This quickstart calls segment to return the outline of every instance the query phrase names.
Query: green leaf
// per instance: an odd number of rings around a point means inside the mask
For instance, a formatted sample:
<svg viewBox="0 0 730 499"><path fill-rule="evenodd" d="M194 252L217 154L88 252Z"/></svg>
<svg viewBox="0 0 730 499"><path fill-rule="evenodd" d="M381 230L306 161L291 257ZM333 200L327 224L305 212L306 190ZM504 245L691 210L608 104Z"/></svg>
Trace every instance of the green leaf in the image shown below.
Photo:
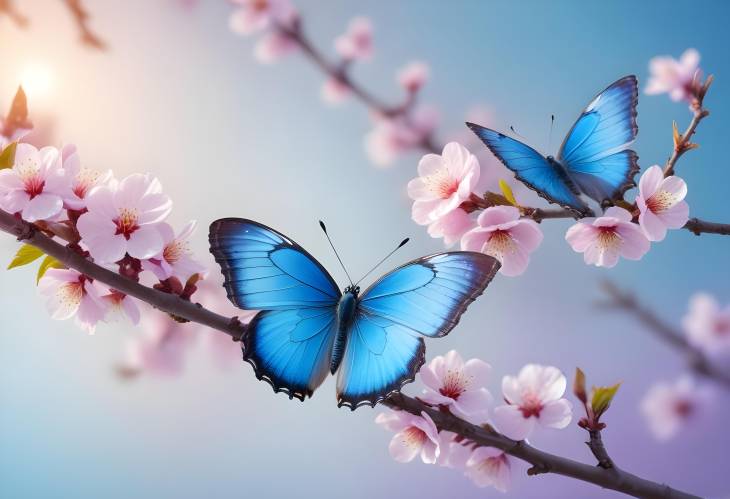
<svg viewBox="0 0 730 499"><path fill-rule="evenodd" d="M576 368L576 370L573 387L573 391L575 395L579 400L585 404L587 401L587 395L585 385L585 374L580 368Z"/></svg>
<svg viewBox="0 0 730 499"><path fill-rule="evenodd" d="M621 383L618 383L609 387L593 387L593 390L591 404L594 414L599 417L608 409Z"/></svg>
<svg viewBox="0 0 730 499"><path fill-rule="evenodd" d="M10 168L14 165L16 148L17 148L17 142L12 142L4 148L0 154L0 170Z"/></svg>
<svg viewBox="0 0 730 499"><path fill-rule="evenodd" d="M499 179L499 185L500 189L505 198L514 206L518 206L512 190L505 180Z"/></svg>
<svg viewBox="0 0 730 499"><path fill-rule="evenodd" d="M45 254L39 249L33 246L27 244L23 244L17 252L15 256L8 266L7 270L17 267L29 264Z"/></svg>
<svg viewBox="0 0 730 499"><path fill-rule="evenodd" d="M52 268L57 269L62 269L66 268L62 263L53 257L47 255L42 262L38 270L36 283L38 284L48 269Z"/></svg>

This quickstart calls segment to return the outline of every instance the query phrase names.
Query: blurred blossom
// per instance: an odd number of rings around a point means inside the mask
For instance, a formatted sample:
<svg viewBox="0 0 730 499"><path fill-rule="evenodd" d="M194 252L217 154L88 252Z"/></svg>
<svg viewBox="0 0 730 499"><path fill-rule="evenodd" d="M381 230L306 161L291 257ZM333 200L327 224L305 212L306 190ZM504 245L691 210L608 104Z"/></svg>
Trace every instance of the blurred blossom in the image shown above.
<svg viewBox="0 0 730 499"><path fill-rule="evenodd" d="M712 357L722 357L730 355L730 304L722 307L712 295L704 293L697 293L690 299L689 309L682 322L684 330L690 343Z"/></svg>
<svg viewBox="0 0 730 499"><path fill-rule="evenodd" d="M336 38L334 43L336 51L343 59L347 60L370 59L373 53L373 46L372 25L370 19L363 17L357 17L350 21L347 31Z"/></svg>
<svg viewBox="0 0 730 499"><path fill-rule="evenodd" d="M81 166L80 159L75 145L69 144L63 147L61 151L62 161L62 167L70 183L70 193L65 199L65 207L69 209L78 210L85 208L85 197L95 186L107 183L112 177L112 171L101 172L89 169Z"/></svg>
<svg viewBox="0 0 730 499"><path fill-rule="evenodd" d="M443 238L445 246L451 246L460 240L464 234L476 226L476 223L473 217L461 208L457 208L447 213L429 224L427 230L430 236L434 238Z"/></svg>
<svg viewBox="0 0 730 499"><path fill-rule="evenodd" d="M280 22L288 22L297 15L295 10L288 0L230 0L236 8L230 17L229 22L230 29L234 32L246 36L260 32L270 27L273 23Z"/></svg>
<svg viewBox="0 0 730 499"><path fill-rule="evenodd" d="M383 167L391 165L399 156L420 146L426 138L432 134L438 123L438 113L434 107L418 107L408 116L384 117L376 114L374 129L365 137L365 148L372 162L377 166Z"/></svg>
<svg viewBox="0 0 730 499"><path fill-rule="evenodd" d="M503 405L494 409L493 416L493 421L497 429L509 438L516 440L523 440L531 434L536 425L548 428L563 429L570 423L572 416L572 404L564 397L567 381L564 375L556 367L528 364L521 369L517 377L505 376L502 382L502 391L507 405Z"/></svg>
<svg viewBox="0 0 730 499"><path fill-rule="evenodd" d="M164 242L157 226L171 211L172 203L168 197L162 193L162 187L157 179L149 175L133 174L120 181L97 187L89 193L86 198L88 211L79 218L77 226L80 234L94 259L103 263L111 263L122 259L126 253L135 258L144 259L153 257L163 250Z"/></svg>
<svg viewBox="0 0 730 499"><path fill-rule="evenodd" d="M543 235L537 223L533 220L520 218L520 210L513 206L494 206L485 209L477 219L477 227L473 228L461 238L461 250L482 252L499 260L501 264L500 273L507 276L516 276L522 274L526 269L529 263L529 254L537 249L542 241Z"/></svg>
<svg viewBox="0 0 730 499"><path fill-rule="evenodd" d="M707 409L712 397L712 393L708 387L697 385L690 377L685 375L672 384L663 382L655 384L647 393L641 403L640 408L647 421L650 430L657 439L662 441L670 439L692 422L697 420Z"/></svg>
<svg viewBox="0 0 730 499"><path fill-rule="evenodd" d="M677 229L685 225L689 217L689 206L684 200L687 193L687 187L685 181L676 176L665 177L662 169L657 164L648 168L641 177L639 183L639 192L636 198L636 204L640 211L639 223L649 241L660 241L664 239L668 228Z"/></svg>
<svg viewBox="0 0 730 499"><path fill-rule="evenodd" d="M416 93L425 84L429 77L430 73L430 69L427 64L419 61L415 61L408 64L401 69L397 74L397 80L400 86L409 93Z"/></svg>
<svg viewBox="0 0 730 499"><path fill-rule="evenodd" d="M668 93L672 101L691 101L694 91L692 84L695 75L700 71L699 67L700 55L696 49L687 49L678 60L668 56L661 56L652 58L649 63L650 77L644 92L649 95Z"/></svg>
<svg viewBox="0 0 730 499"><path fill-rule="evenodd" d="M170 225L164 222L157 224L156 227L163 242L163 247L157 254L142 262L143 269L151 271L161 281L174 276L184 283L195 274L204 274L207 269L194 259L188 243L196 227L196 221L191 221L176 235Z"/></svg>
<svg viewBox="0 0 730 499"><path fill-rule="evenodd" d="M483 487L492 486L501 492L505 492L509 489L511 482L511 466L510 459L502 450L492 447L478 447L473 452L466 463L466 476L472 480L479 487Z"/></svg>
<svg viewBox="0 0 730 499"><path fill-rule="evenodd" d="M60 167L60 152L54 147L45 147L39 150L30 144L18 143L15 155L15 163L12 168L0 170L0 208L12 213L20 213L22 218L29 222L35 222L39 220L47 220L57 216L61 212L65 198L69 197L69 190L68 183L63 171Z"/></svg>
<svg viewBox="0 0 730 499"><path fill-rule="evenodd" d="M272 31L263 35L256 43L254 49L254 56L260 62L266 64L270 64L275 62L290 54L298 49L298 44L287 35L279 31Z"/></svg>
<svg viewBox="0 0 730 499"><path fill-rule="evenodd" d="M329 77L323 84L321 90L321 97L326 103L333 104L338 104L343 102L350 96L351 92L350 87L339 78L335 77Z"/></svg>
<svg viewBox="0 0 730 499"><path fill-rule="evenodd" d="M610 268L617 264L619 256L633 260L640 260L650 248L650 243L642 230L638 225L631 222L632 214L623 208L612 206L605 211L604 216L596 218L591 221L580 221L568 229L565 238L574 251L584 253L584 260L586 264Z"/></svg>
<svg viewBox="0 0 730 499"><path fill-rule="evenodd" d="M420 377L426 388L420 398L429 404L446 407L454 414L462 418L473 422L480 423L486 420L489 405L492 399L490 393L485 387L489 378L491 367L483 361L478 359L471 359L465 362L455 350L451 350L444 356L437 356L427 365L423 366L419 371Z"/></svg>
<svg viewBox="0 0 730 499"><path fill-rule="evenodd" d="M441 155L435 154L425 154L418 163L418 172L419 176L408 183L408 194L414 201L412 209L412 218L419 224L426 225L453 211L470 198L474 187L479 180L480 168L478 160L463 146L455 142L451 142L444 147Z"/></svg>
<svg viewBox="0 0 730 499"><path fill-rule="evenodd" d="M77 324L91 335L95 332L96 324L104 319L106 312L105 304L100 297L100 291L97 284L87 277L72 269L52 269L47 270L45 274L41 279L39 285L39 292L47 298L47 308L53 319L60 320L65 320L75 316Z"/></svg>
<svg viewBox="0 0 730 499"><path fill-rule="evenodd" d="M376 418L376 423L391 431L396 432L389 445L389 451L394 460L403 463L412 461L419 453L423 462L429 464L436 463L440 453L440 440L438 431L430 416L423 411L419 417L403 411L392 411L379 414Z"/></svg>

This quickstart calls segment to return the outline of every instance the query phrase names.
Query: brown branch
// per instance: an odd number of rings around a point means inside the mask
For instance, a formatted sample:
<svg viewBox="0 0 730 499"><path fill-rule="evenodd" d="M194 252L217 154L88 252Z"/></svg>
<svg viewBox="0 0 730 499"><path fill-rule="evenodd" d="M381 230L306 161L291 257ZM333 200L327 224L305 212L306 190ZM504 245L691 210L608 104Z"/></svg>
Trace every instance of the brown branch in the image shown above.
<svg viewBox="0 0 730 499"><path fill-rule="evenodd" d="M449 413L441 412L405 395L395 394L383 402L390 407L407 411L414 414L428 413L440 429L454 432L480 445L496 447L515 457L533 465L528 474L555 473L642 498L697 499L696 496L673 489L665 485L650 481L613 467L609 469L588 465L539 450L523 442L516 442L498 433L470 424ZM0 229L41 250L69 267L124 293L146 302L171 315L189 320L223 332L238 340L245 332L245 327L235 318L224 317L174 295L149 288L102 267L85 258L44 234L33 225L7 212L0 210Z"/></svg>
<svg viewBox="0 0 730 499"><path fill-rule="evenodd" d="M76 24L80 34L82 43L98 50L107 50L107 44L89 27L89 20L90 16L84 7L81 0L62 0L72 16Z"/></svg>
<svg viewBox="0 0 730 499"><path fill-rule="evenodd" d="M589 431L589 441L586 443L594 456L598 461L598 466L599 466L605 469L615 468L613 461L608 454L602 439L601 430L595 429Z"/></svg>
<svg viewBox="0 0 730 499"><path fill-rule="evenodd" d="M707 358L702 351L691 345L682 333L664 322L652 311L640 304L634 295L620 289L610 281L604 281L601 287L611 300L612 305L632 315L651 332L660 339L677 350L685 356L692 370L705 377L709 378L730 389L730 375L715 367Z"/></svg>
<svg viewBox="0 0 730 499"><path fill-rule="evenodd" d="M666 485L650 481L615 467L607 468L589 465L539 450L522 441L514 441L496 432L469 423L449 413L435 409L418 400L402 394L394 394L383 403L392 408L406 411L417 416L424 412L428 414L439 429L453 432L481 446L495 447L502 450L509 455L531 464L528 474L533 475L548 473L558 474L593 484L632 496L647 499L669 498L676 499L682 498L686 499L699 497L672 488Z"/></svg>
<svg viewBox="0 0 730 499"><path fill-rule="evenodd" d="M27 27L29 25L29 21L27 17L22 14L16 7L13 0L0 0L0 14L4 14L8 16L18 27L23 28Z"/></svg>

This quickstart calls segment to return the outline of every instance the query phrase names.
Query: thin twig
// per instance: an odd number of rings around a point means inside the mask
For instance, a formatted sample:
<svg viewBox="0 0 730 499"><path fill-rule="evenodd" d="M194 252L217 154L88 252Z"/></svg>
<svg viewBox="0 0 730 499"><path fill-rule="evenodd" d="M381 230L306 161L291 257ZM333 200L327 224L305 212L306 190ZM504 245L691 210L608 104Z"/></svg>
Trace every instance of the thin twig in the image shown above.
<svg viewBox="0 0 730 499"><path fill-rule="evenodd" d="M0 14L4 14L8 16L18 27L23 28L27 27L29 24L28 18L19 11L14 4L13 0L0 0Z"/></svg>
<svg viewBox="0 0 730 499"><path fill-rule="evenodd" d="M676 130L676 124L674 125L675 131L674 149L664 168L664 176L667 177L673 175L677 161L684 153L696 147L697 146L691 143L691 139L694 134L699 123L711 113L703 107L704 102L704 98L713 80L712 74L708 77L704 84L699 83L699 72L695 76L695 81L692 86L697 89L692 105L693 109L693 117L684 133L678 136Z"/></svg>
<svg viewBox="0 0 730 499"><path fill-rule="evenodd" d="M608 454L602 439L601 430L589 430L589 441L586 443L594 456L598 461L598 465L603 468L607 469L616 467L613 461Z"/></svg>
<svg viewBox="0 0 730 499"><path fill-rule="evenodd" d="M107 44L89 27L89 15L82 3L82 0L62 0L71 14L76 24L80 34L82 43L83 43L91 47L102 51L107 49Z"/></svg>
<svg viewBox="0 0 730 499"><path fill-rule="evenodd" d="M613 282L607 280L602 283L601 287L611 299L612 305L632 315L651 332L664 342L670 345L682 353L686 358L692 370L703 376L714 380L725 387L730 389L730 375L714 366L701 351L689 343L685 336L679 331L664 322L651 310L643 306L634 295L618 288Z"/></svg>

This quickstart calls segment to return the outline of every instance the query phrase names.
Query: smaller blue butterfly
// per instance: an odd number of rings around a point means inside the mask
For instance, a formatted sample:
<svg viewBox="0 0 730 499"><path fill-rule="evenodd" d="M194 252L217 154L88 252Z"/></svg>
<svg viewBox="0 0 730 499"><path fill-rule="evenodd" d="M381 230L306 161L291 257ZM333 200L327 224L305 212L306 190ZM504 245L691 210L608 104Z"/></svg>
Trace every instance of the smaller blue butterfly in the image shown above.
<svg viewBox="0 0 730 499"><path fill-rule="evenodd" d="M382 277L361 294L356 282L340 292L336 283L323 266L300 246L279 232L251 220L228 218L212 222L209 237L211 250L225 277L224 286L232 303L242 309L260 310L251 321L243 338L244 359L253 365L256 376L268 382L276 392L282 391L301 400L312 395L328 374L338 372L337 385L338 405L353 408L366 404L373 406L414 379L425 358L424 337L442 337L453 329L470 303L482 293L499 268L499 263L492 257L477 252L451 252L432 255L409 262Z"/></svg>
<svg viewBox="0 0 730 499"><path fill-rule="evenodd" d="M592 211L580 197L583 193L604 206L622 197L624 192L635 185L633 178L639 170L636 153L628 148L635 139L638 131L636 106L638 101L638 89L636 76L630 75L616 81L596 96L584 110L567 135L556 158L543 155L525 144L493 130L471 123L465 123L504 165L515 173L517 178L548 201L559 204L582 216L592 216Z"/></svg>

